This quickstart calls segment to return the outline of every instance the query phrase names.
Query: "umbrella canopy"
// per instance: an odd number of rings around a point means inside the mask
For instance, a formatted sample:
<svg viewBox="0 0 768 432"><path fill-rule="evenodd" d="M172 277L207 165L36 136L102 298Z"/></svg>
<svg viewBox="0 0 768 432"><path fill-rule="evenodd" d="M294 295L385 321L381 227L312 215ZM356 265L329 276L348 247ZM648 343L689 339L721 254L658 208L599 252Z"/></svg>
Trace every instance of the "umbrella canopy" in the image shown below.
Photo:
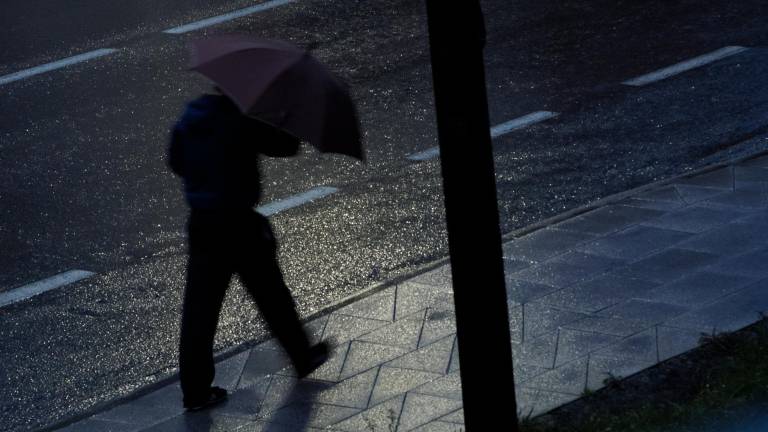
<svg viewBox="0 0 768 432"><path fill-rule="evenodd" d="M192 55L190 69L198 72L210 79L240 107L241 111L279 127L310 143L320 151L344 154L363 160L359 123L353 102L345 87L330 71L307 52L286 42L253 38L239 35L223 35L192 41L190 47Z"/></svg>

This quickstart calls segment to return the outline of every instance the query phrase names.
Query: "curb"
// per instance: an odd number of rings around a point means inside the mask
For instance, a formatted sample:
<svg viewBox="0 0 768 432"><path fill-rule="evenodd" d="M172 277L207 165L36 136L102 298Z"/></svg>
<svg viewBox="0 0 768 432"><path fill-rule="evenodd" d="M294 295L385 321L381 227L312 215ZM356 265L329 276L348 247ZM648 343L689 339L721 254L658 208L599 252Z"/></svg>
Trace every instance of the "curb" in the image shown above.
<svg viewBox="0 0 768 432"><path fill-rule="evenodd" d="M720 169L728 166L745 162L749 160L768 155L768 150L762 150L755 153L726 161L713 164L702 167L683 174L660 180L599 199L593 202L564 212L554 216L502 235L502 241L507 241L512 240L556 224L565 220L588 212L626 199L644 192L674 183L682 179L690 178Z"/></svg>
<svg viewBox="0 0 768 432"><path fill-rule="evenodd" d="M568 219L626 199L644 192L674 183L680 180L702 175L731 165L735 165L749 160L768 155L768 150L762 150L752 154L708 165L688 172L611 195L510 232L501 236L502 243L509 241L551 226ZM450 256L434 260L420 266L415 270L372 285L356 293L339 300L307 316L301 323L306 323L336 311L350 304L363 299L450 262ZM149 384L142 386L126 395L97 404L84 412L39 429L40 432L53 431L141 397L178 380L178 372L158 373L159 379ZM217 363L253 348L271 338L270 334L218 352L213 359Z"/></svg>

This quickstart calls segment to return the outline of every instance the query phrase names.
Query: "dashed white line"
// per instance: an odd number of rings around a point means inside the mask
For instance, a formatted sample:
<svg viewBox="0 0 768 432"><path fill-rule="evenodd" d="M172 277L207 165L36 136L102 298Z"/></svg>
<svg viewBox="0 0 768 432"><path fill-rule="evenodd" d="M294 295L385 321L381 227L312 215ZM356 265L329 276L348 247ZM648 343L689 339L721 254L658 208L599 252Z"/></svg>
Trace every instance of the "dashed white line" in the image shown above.
<svg viewBox="0 0 768 432"><path fill-rule="evenodd" d="M422 161L430 159L437 157L440 153L439 147L432 147L430 149L407 156L407 159L414 161Z"/></svg>
<svg viewBox="0 0 768 432"><path fill-rule="evenodd" d="M6 75L0 76L0 85L6 84L65 67L75 64L111 54L117 51L116 49L104 48L81 54ZM182 34L215 25L248 15L264 11L297 1L295 0L272 0L261 4L195 22L165 30L164 33L173 34Z"/></svg>
<svg viewBox="0 0 768 432"><path fill-rule="evenodd" d="M537 111L500 124L492 127L490 131L492 138L496 138L512 131L526 127L558 116L559 113L547 111ZM406 157L408 160L417 161L424 161L439 156L440 152L439 147L433 147L424 151L412 154Z"/></svg>
<svg viewBox="0 0 768 432"><path fill-rule="evenodd" d="M111 49L107 48L92 51L53 62L27 69L14 73L2 76L0 76L0 85L6 84L65 67L75 64L111 54L117 51L116 49Z"/></svg>
<svg viewBox="0 0 768 432"><path fill-rule="evenodd" d="M78 281L92 276L96 273L82 270L72 270L48 278L43 280L26 285L0 294L0 307L15 303ZM292 196L257 208L256 210L266 216L270 216L283 211L327 196L340 191L336 188L332 187L316 187L303 193Z"/></svg>
<svg viewBox="0 0 768 432"><path fill-rule="evenodd" d="M261 4L234 11L229 13L209 18L173 28L163 31L164 33L173 34L181 34L197 30L239 18L245 16L278 7L295 1L297 0L272 0Z"/></svg>
<svg viewBox="0 0 768 432"><path fill-rule="evenodd" d="M81 270L71 270L34 283L23 286L0 294L0 307L4 306L24 300L43 293L72 283L93 276L95 273Z"/></svg>
<svg viewBox="0 0 768 432"><path fill-rule="evenodd" d="M641 86L656 82L681 73L716 61L742 52L749 48L738 46L728 46L707 54L685 61L676 64L623 82L623 84L633 86Z"/></svg>
<svg viewBox="0 0 768 432"><path fill-rule="evenodd" d="M502 123L491 128L491 133L492 139L515 130L537 123L556 117L559 113L547 111L537 111L515 119Z"/></svg>
<svg viewBox="0 0 768 432"><path fill-rule="evenodd" d="M257 211L265 216L270 216L285 210L296 207L309 202L325 197L334 193L338 192L338 189L333 187L316 187L306 192L299 194L271 203L256 208Z"/></svg>

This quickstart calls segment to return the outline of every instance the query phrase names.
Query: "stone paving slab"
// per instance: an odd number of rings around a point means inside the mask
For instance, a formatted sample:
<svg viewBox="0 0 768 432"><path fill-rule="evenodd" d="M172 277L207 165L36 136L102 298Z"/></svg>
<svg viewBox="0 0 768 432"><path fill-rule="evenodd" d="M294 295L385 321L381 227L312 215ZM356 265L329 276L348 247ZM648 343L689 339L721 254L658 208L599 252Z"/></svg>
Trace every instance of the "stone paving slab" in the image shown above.
<svg viewBox="0 0 768 432"><path fill-rule="evenodd" d="M736 181L764 182L768 182L768 170L764 169L766 167L759 167L744 165L736 167Z"/></svg>
<svg viewBox="0 0 768 432"><path fill-rule="evenodd" d="M582 394L586 388L587 378L587 370L588 362L587 358L581 358L558 366L526 382L525 387L527 387L549 392L553 392L578 396Z"/></svg>
<svg viewBox="0 0 768 432"><path fill-rule="evenodd" d="M684 249L674 248L669 248L620 269L615 273L624 277L641 279L659 283L667 283L675 280L688 273L701 270L717 262L720 256L714 254Z"/></svg>
<svg viewBox="0 0 768 432"><path fill-rule="evenodd" d="M594 315L590 315L585 318L563 326L563 328L569 328L589 332L600 333L614 336L627 337L650 327L645 321L639 320L623 319Z"/></svg>
<svg viewBox="0 0 768 432"><path fill-rule="evenodd" d="M167 409L164 407L154 407L136 403L130 403L121 405L103 412L97 414L91 419L117 423L131 424L141 428L150 426L167 420L180 414L183 411L179 405L174 409Z"/></svg>
<svg viewBox="0 0 768 432"><path fill-rule="evenodd" d="M598 333L588 332L572 329L562 328L558 330L557 345L557 349L555 357L555 368L570 362L587 356L588 354L606 346L618 343L622 337Z"/></svg>
<svg viewBox="0 0 768 432"><path fill-rule="evenodd" d="M512 343L513 358L515 359L515 364L530 366L546 369L552 369L555 364L555 359L557 343L557 332L551 332L539 337L531 339L524 343Z"/></svg>
<svg viewBox="0 0 768 432"><path fill-rule="evenodd" d="M611 355L604 355L596 354L590 356L588 365L586 386L589 390L594 391L599 390L612 380L627 377L646 369L655 365L657 361L644 357L639 358L627 357L619 357Z"/></svg>
<svg viewBox="0 0 768 432"><path fill-rule="evenodd" d="M723 168L716 169L700 175L686 178L676 181L675 184L689 185L705 187L728 189L733 189L734 179L734 169L731 165Z"/></svg>
<svg viewBox="0 0 768 432"><path fill-rule="evenodd" d="M515 273L510 278L552 286L556 288L564 288L593 278L603 273L613 265L620 263L622 261L609 258L577 252L570 252L563 255Z"/></svg>
<svg viewBox="0 0 768 432"><path fill-rule="evenodd" d="M530 302L561 290L561 288L549 285L515 278L520 272L516 271L511 273L506 273L505 278L506 288L508 303L510 307Z"/></svg>
<svg viewBox="0 0 768 432"><path fill-rule="evenodd" d="M539 262L551 257L568 251L582 243L595 237L590 234L551 229L542 229L524 237L519 238L505 244L503 248L504 257L508 259L534 263Z"/></svg>
<svg viewBox="0 0 768 432"><path fill-rule="evenodd" d="M611 236L601 238L578 247L577 250L591 254L626 260L637 260L645 257L661 249L669 247L681 242L691 237L691 233L644 226L635 226Z"/></svg>
<svg viewBox="0 0 768 432"><path fill-rule="evenodd" d="M536 302L523 305L524 318L523 327L523 342L527 342L532 339L548 333L554 332L560 327L588 316L587 314L545 305Z"/></svg>
<svg viewBox="0 0 768 432"><path fill-rule="evenodd" d="M648 220L642 224L659 228L692 233L701 233L723 224L734 221L747 214L745 209L713 208L696 204L698 205L667 213L660 217Z"/></svg>
<svg viewBox="0 0 768 432"><path fill-rule="evenodd" d="M742 276L722 274L706 271L691 274L636 296L637 299L660 302L685 307L692 307L703 306L738 290L755 281L755 278Z"/></svg>
<svg viewBox="0 0 768 432"><path fill-rule="evenodd" d="M658 360L663 361L684 353L698 345L703 333L699 330L683 329L665 326L656 326L657 338Z"/></svg>
<svg viewBox="0 0 768 432"><path fill-rule="evenodd" d="M624 378L698 346L702 335L740 329L758 320L768 307L768 155L763 157L660 185L509 240L503 246L518 412L521 417L541 414L603 387L607 381ZM313 341L330 340L334 347L330 360L307 379L299 381L276 341L268 341L218 363L216 383L232 390L229 402L199 414L183 413L177 382L66 427L62 431L301 431L463 431L460 369L449 264L388 287L307 323ZM488 382L500 386L491 375Z"/></svg>
<svg viewBox="0 0 768 432"><path fill-rule="evenodd" d="M692 237L679 243L679 247L690 250L722 255L737 255L749 252L758 248L764 245L764 227L747 223L742 223L741 219Z"/></svg>
<svg viewBox="0 0 768 432"><path fill-rule="evenodd" d="M623 205L629 207L642 208L647 209L669 211L679 209L684 207L688 204L680 198L676 201L657 200L645 199L640 199L636 197L631 197L618 202L617 204ZM674 194L677 194L676 190Z"/></svg>
<svg viewBox="0 0 768 432"><path fill-rule="evenodd" d="M681 206L686 205L681 194L675 185L667 185L669 186L664 186L640 193L630 198L630 199L635 200L665 202L669 202L677 204Z"/></svg>
<svg viewBox="0 0 768 432"><path fill-rule="evenodd" d="M728 193L727 189L707 187L686 185L676 184L674 187L680 195L684 203L689 204L696 204Z"/></svg>
<svg viewBox="0 0 768 432"><path fill-rule="evenodd" d="M141 426L137 426L137 425L93 418L89 418L58 430L64 432L133 432L142 430Z"/></svg>
<svg viewBox="0 0 768 432"><path fill-rule="evenodd" d="M641 297L645 293L659 286L657 282L620 276L613 274L599 276L586 282L562 289L535 300L534 304L540 304L558 308L586 313L595 313L634 297Z"/></svg>
<svg viewBox="0 0 768 432"><path fill-rule="evenodd" d="M765 265L768 259L768 248L763 248L743 254L731 257L727 257L719 262L716 267L716 271L745 276L760 277L768 277L768 266Z"/></svg>
<svg viewBox="0 0 768 432"><path fill-rule="evenodd" d="M664 211L648 209L642 209L618 205L608 205L592 211L584 215L576 217L558 224L557 228L564 230L568 230L586 234L603 235L626 228L632 225L663 215Z"/></svg>
<svg viewBox="0 0 768 432"><path fill-rule="evenodd" d="M629 358L647 361L654 363L658 361L657 330L655 326L606 346L602 347L594 351L594 354L605 357L620 358Z"/></svg>
<svg viewBox="0 0 768 432"><path fill-rule="evenodd" d="M757 210L764 209L768 206L768 195L762 185L758 184L758 186L749 188L742 187L732 193L725 193L705 201L701 204L708 206L724 208L732 208L736 210L743 209L753 209Z"/></svg>
<svg viewBox="0 0 768 432"><path fill-rule="evenodd" d="M705 330L716 333L734 331L744 327L758 320L768 309L768 280L763 280L759 282L700 308L689 312L667 322L672 327Z"/></svg>

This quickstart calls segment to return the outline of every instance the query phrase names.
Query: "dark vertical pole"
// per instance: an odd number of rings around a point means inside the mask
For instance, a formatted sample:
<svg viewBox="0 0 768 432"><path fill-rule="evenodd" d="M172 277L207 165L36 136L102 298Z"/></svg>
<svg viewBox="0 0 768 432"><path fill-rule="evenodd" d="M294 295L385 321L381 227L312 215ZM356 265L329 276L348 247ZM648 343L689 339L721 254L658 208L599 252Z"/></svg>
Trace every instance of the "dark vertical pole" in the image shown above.
<svg viewBox="0 0 768 432"><path fill-rule="evenodd" d="M466 428L468 432L503 431L518 431L513 374L511 346L506 298L493 157L489 126L483 54L485 34L482 12L478 0L426 0L437 120L456 313L459 354Z"/></svg>

